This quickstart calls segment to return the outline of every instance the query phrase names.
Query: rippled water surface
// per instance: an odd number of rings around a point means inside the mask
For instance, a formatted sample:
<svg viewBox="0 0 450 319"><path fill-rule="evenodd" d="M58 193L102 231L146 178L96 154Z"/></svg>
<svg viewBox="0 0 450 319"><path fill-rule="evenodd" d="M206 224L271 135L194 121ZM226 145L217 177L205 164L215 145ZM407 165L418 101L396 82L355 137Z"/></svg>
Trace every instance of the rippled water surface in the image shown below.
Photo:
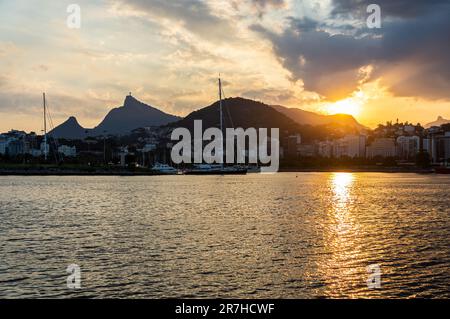
<svg viewBox="0 0 450 319"><path fill-rule="evenodd" d="M403 174L352 173L282 173L273 175L221 176L111 177L0 177L0 297L92 297L149 298L172 297L310 298L321 297L402 297L450 297L450 178L446 176ZM78 264L81 268L82 289L70 291L66 285L68 264ZM381 289L367 288L367 265L378 264L381 268Z"/></svg>

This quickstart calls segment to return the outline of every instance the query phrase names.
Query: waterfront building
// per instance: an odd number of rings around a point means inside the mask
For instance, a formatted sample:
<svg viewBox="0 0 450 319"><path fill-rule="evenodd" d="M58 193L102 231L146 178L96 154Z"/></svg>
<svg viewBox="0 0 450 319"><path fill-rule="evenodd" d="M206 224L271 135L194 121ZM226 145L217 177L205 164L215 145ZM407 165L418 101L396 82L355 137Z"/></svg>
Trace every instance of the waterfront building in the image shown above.
<svg viewBox="0 0 450 319"><path fill-rule="evenodd" d="M290 157L305 156L301 154L302 149L304 151L306 150L302 148L302 139L300 134L295 134L287 137L285 142L286 148L286 155Z"/></svg>
<svg viewBox="0 0 450 319"><path fill-rule="evenodd" d="M323 157L328 158L332 157L334 153L334 142L332 141L322 141L318 143L317 144L317 151L318 155Z"/></svg>
<svg viewBox="0 0 450 319"><path fill-rule="evenodd" d="M9 156L14 157L21 155L25 153L24 143L23 141L18 139L14 139L9 142L7 146L7 152Z"/></svg>
<svg viewBox="0 0 450 319"><path fill-rule="evenodd" d="M365 135L348 135L335 141L334 146L334 156L337 158L344 157L349 157L353 158L360 157L365 157L366 139Z"/></svg>
<svg viewBox="0 0 450 319"><path fill-rule="evenodd" d="M0 155L5 155L7 150L8 141L6 136L2 135L0 135Z"/></svg>
<svg viewBox="0 0 450 319"><path fill-rule="evenodd" d="M391 138L376 138L368 147L367 145L366 154L367 159L368 158L381 157L385 158L388 157L395 157L396 153L396 150L395 139Z"/></svg>
<svg viewBox="0 0 450 319"><path fill-rule="evenodd" d="M40 150L43 155L46 153L48 156L50 149L50 145L47 143L42 142L40 145Z"/></svg>
<svg viewBox="0 0 450 319"><path fill-rule="evenodd" d="M443 162L450 162L450 131L444 132L442 130L438 131L434 130L433 132L430 132L430 136L428 144L428 148L432 159L432 163L437 164Z"/></svg>
<svg viewBox="0 0 450 319"><path fill-rule="evenodd" d="M314 144L301 144L297 146L297 152L298 156L305 157L314 157L316 154L316 148Z"/></svg>
<svg viewBox="0 0 450 319"><path fill-rule="evenodd" d="M397 156L401 159L408 160L415 159L417 154L420 150L420 140L419 136L399 136L396 141L397 143Z"/></svg>
<svg viewBox="0 0 450 319"><path fill-rule="evenodd" d="M58 147L58 153L62 154L67 157L76 157L77 153L76 151L76 147L74 146L71 147L66 145L62 145Z"/></svg>
<svg viewBox="0 0 450 319"><path fill-rule="evenodd" d="M429 138L423 138L422 141L422 145L423 151L428 153L431 157L432 152L431 147L431 139Z"/></svg>

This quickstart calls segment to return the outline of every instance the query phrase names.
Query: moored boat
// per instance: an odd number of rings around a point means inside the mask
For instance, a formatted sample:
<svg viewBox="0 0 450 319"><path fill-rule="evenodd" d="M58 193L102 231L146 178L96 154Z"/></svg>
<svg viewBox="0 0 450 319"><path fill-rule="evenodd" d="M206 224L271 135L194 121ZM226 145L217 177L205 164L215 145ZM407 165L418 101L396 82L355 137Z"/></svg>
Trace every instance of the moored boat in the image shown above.
<svg viewBox="0 0 450 319"><path fill-rule="evenodd" d="M163 164L157 163L152 167L152 171L159 174L170 175L176 175L180 172L178 170L166 164Z"/></svg>
<svg viewBox="0 0 450 319"><path fill-rule="evenodd" d="M247 174L247 168L238 166L233 166L225 167L221 165L201 164L195 166L191 169L185 170L184 173L186 175L243 175Z"/></svg>

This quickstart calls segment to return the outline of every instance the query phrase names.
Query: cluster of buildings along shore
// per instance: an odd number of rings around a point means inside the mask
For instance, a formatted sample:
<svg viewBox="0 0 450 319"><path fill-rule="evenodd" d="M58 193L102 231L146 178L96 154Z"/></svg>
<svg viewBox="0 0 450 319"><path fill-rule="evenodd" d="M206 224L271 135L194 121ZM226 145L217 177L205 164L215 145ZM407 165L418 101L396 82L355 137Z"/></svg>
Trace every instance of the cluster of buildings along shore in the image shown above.
<svg viewBox="0 0 450 319"><path fill-rule="evenodd" d="M12 158L24 155L29 155L32 157L42 157L45 153L49 154L51 149L51 144L42 142L42 138L33 132L28 134L24 131L12 130L8 132L0 134L0 155L7 156ZM57 152L67 157L77 157L77 151L75 146L59 145L57 148Z"/></svg>
<svg viewBox="0 0 450 319"><path fill-rule="evenodd" d="M420 152L428 154L430 161L434 164L450 162L450 130L446 131L445 127L433 127L425 131L418 132L416 126L412 125L397 125L397 126L381 128L375 135L359 134L346 135L340 138L333 139L322 141L317 141L310 143L302 143L301 135L297 134L287 137L283 147L281 147L282 157L312 157L335 158L365 158L369 159L384 158L394 158L408 162L414 162Z"/></svg>
<svg viewBox="0 0 450 319"><path fill-rule="evenodd" d="M321 158L356 158L373 159L394 158L399 161L414 163L419 153L426 154L432 164L446 164L450 162L450 124L433 127L426 130L419 125L386 123L388 125L380 125L375 130L342 136L338 138L316 141L304 141L300 134L289 135L280 141L280 159ZM86 139L75 143L69 140L57 140L50 137L46 146L43 137L32 133L28 134L22 131L13 130L7 133L0 134L0 157L12 160L19 157L42 158L47 153L60 158L71 159L81 158L87 154L95 155L106 163L112 163L115 158L118 165L127 165L130 161L126 159L130 154L141 160L135 160L135 162L150 165L151 160L145 161L146 154L164 149L164 155L154 158L153 162L158 161L167 162L169 151L173 144L151 129L138 129L145 133L134 140L111 142L112 138L101 137Z"/></svg>
<svg viewBox="0 0 450 319"><path fill-rule="evenodd" d="M289 136L286 143L287 147L282 147L282 157L310 157L339 158L347 157L350 158L366 158L370 159L379 158L396 158L402 160L414 162L417 156L420 152L428 153L432 163L437 163L450 161L450 131L446 132L439 127L435 127L428 130L426 137L415 135L415 126L405 126L400 128L395 133L396 137L375 137L370 139L368 135L358 134L346 135L340 138L329 140L310 143L302 143L301 135L298 134Z"/></svg>

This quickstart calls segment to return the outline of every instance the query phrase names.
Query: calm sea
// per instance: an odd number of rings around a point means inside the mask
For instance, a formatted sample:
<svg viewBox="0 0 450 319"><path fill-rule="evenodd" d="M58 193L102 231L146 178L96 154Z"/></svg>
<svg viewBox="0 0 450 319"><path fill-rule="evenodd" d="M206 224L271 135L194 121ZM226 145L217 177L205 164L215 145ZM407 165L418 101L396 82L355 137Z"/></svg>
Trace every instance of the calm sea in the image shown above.
<svg viewBox="0 0 450 319"><path fill-rule="evenodd" d="M381 297L394 298L425 297L450 297L450 177L430 175L363 173L281 173L276 175L217 176L117 177L0 177L0 296L9 298L28 297L158 298L162 297L283 298L348 297L352 298ZM81 270L81 290L67 289L68 264L78 264ZM381 288L371 290L367 285L369 265L379 267Z"/></svg>

